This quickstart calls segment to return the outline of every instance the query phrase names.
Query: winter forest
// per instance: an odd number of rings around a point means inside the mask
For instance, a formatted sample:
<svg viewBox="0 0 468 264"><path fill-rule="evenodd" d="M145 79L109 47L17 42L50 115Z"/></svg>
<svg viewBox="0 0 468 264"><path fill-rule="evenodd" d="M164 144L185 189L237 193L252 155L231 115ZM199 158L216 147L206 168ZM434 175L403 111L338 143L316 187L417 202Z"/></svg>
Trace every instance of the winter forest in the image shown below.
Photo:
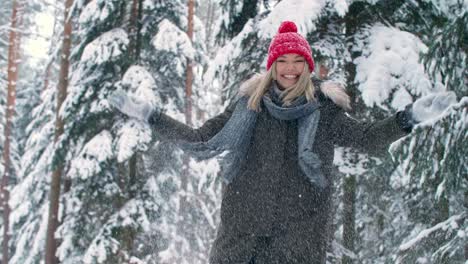
<svg viewBox="0 0 468 264"><path fill-rule="evenodd" d="M197 162L175 145L163 139L146 123L117 113L108 102L108 96L118 89L126 90L136 100L148 102L175 119L195 127L224 110L235 97L240 85L255 73L265 71L267 48L280 23L285 20L294 21L311 46L316 65L315 76L341 83L353 100L350 116L368 122L390 115L423 96L443 91L453 91L458 99L443 112L417 125L409 135L393 143L384 157L376 157L345 148L335 148L334 163L338 177L333 182L333 220L327 254L327 263L445 263L468 263L468 78L466 69L468 42L468 2L463 0L123 0L1 0L0 9L1 162L0 217L1 264L62 263L205 264L217 230L223 186L219 164L214 160Z"/></svg>

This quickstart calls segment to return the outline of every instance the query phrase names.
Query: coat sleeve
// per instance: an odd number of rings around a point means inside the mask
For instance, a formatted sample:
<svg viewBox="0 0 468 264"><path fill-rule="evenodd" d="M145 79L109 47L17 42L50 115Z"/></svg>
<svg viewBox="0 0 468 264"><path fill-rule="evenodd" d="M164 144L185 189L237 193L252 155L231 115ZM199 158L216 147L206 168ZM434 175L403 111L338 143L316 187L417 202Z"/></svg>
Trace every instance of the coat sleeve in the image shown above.
<svg viewBox="0 0 468 264"><path fill-rule="evenodd" d="M333 135L334 143L340 146L351 147L370 154L382 156L386 153L390 144L402 137L410 133L412 127L408 127L405 123L406 113L402 111L382 120L371 123L360 122L349 115L342 110L340 109L335 111L331 127Z"/></svg>
<svg viewBox="0 0 468 264"><path fill-rule="evenodd" d="M162 139L167 140L182 140L190 142L196 142L207 141L219 132L224 126L229 119L235 106L232 103L224 112L206 121L201 127L196 129L180 122L161 112L155 113L149 118L149 123L151 126Z"/></svg>

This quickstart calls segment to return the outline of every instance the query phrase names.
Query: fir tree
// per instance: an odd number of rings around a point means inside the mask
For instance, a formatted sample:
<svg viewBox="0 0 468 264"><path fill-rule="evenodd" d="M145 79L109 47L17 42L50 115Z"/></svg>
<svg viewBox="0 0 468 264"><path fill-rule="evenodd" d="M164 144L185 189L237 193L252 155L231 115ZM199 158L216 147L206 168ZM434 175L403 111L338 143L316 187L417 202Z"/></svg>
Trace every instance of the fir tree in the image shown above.
<svg viewBox="0 0 468 264"><path fill-rule="evenodd" d="M448 86L447 80L454 79L439 76L447 76L444 69L457 69L451 65L456 65L466 57L466 52L457 49L457 57L452 61L445 56L436 57L430 55L437 45L428 49L429 45L433 43L430 32L439 27L443 29L445 21L451 20L446 16L441 16L440 10L431 3L421 2L396 2L380 1L374 4L356 3L352 4L344 19L353 17L349 24L357 30L351 31L349 47L352 57L351 72L356 74L347 85L356 82L355 90L350 93L356 95L358 114L372 120L380 118L402 108L422 96L443 90L459 87L458 83ZM421 184L415 185L403 195L400 188L408 188L400 182L407 182L408 177L423 180L415 175L425 175L407 168L413 164L425 164L427 170L440 167L434 162L427 162L427 155L422 155L419 160L414 159L411 151L400 152L399 157L400 165L388 157L371 162L359 174L356 192L356 218L355 222L357 234L355 241L358 246L354 256L359 262L366 263L403 261L405 263L423 259L444 263L458 260L462 253L463 243L454 234L458 229L443 229L448 223L463 223L463 217L449 213L447 208L460 204L457 200L462 199L463 195L458 193L447 199L436 199L436 186L441 182L440 178L431 184ZM427 131L439 130L438 126L445 127L444 123L436 122L431 126L426 126L426 131L421 136L417 136L422 126L398 145L401 150L410 148L414 150L424 142L433 142L431 132ZM417 244L428 230L433 230L431 225L445 230L448 238L431 240L434 243ZM464 34L453 34L454 47L459 47ZM454 134L448 129L443 137L459 139L454 128ZM424 204L435 209L431 210L418 210L419 205ZM461 143L456 140L445 148L455 148ZM451 152L454 159L460 162L460 153ZM434 65L443 65L446 61L450 66L439 67L439 72ZM463 17L463 11L454 12L451 7L452 14L462 14L458 19ZM450 74L455 74L464 71L454 70ZM388 240L379 239L383 234ZM439 48L438 55L445 50ZM451 32L461 32L458 28ZM420 138L415 142L413 137ZM426 199L428 203L420 203ZM367 246L367 241L373 241ZM440 132L437 137L442 137Z"/></svg>
<svg viewBox="0 0 468 264"><path fill-rule="evenodd" d="M43 61L39 61L33 65L29 65L31 62L25 53L24 62L21 66L20 79L18 95L18 120L15 128L17 137L19 141L19 149L21 157L18 168L16 182L12 189L11 202L12 212L11 217L12 241L13 248L10 261L14 263L37 263L43 259L44 244L47 219L47 208L48 202L47 197L49 189L48 164L48 159L51 155L51 146L49 142L53 142L53 123L48 122L53 119L55 95L51 89L56 84L52 81L44 89ZM31 18L37 12L50 12L42 5L37 6L31 3L32 7L26 6ZM31 26L33 31L35 26Z"/></svg>
<svg viewBox="0 0 468 264"><path fill-rule="evenodd" d="M153 251L159 261L163 263L205 263L207 255L215 234L215 223L218 201L215 194L219 194L220 190L219 180L214 177L215 172L209 169L193 171L185 166L183 160L187 158L173 145L161 138L161 144L157 144L144 155L146 173L154 175L157 188L156 194L161 202L160 212L162 216L153 224L152 232L145 236L154 238L157 242ZM187 59L191 59L194 73L192 99L194 103L194 108L205 113L210 116L214 114L216 110L215 104L217 95L213 95L213 88L209 88L210 83L202 84L202 74L208 60L206 53L204 27L198 18L194 15L194 32L192 42L187 35L187 9L184 1L167 3L161 3L157 2L153 5L148 5L148 9L144 10L143 38L149 40L144 42L147 48L143 49L142 63L148 68L155 81L157 97L161 99L164 112L182 123L187 122L184 118L186 96L185 92L185 84ZM200 124L200 117L193 116L193 122L196 126ZM158 20L152 20L153 16L157 16ZM179 210L182 205L185 209Z"/></svg>

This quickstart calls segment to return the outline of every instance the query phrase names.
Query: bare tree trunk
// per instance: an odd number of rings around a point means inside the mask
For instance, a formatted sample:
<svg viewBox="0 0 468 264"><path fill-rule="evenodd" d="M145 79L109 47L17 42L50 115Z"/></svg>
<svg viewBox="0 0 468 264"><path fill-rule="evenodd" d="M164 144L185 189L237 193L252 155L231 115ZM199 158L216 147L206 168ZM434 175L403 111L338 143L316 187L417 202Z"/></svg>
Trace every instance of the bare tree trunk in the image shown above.
<svg viewBox="0 0 468 264"><path fill-rule="evenodd" d="M186 78L185 85L186 89L185 92L185 116L186 124L190 126L192 125L192 92L193 74L192 63L191 59L187 58ZM193 38L193 27L194 5L194 0L188 0L188 25L187 34L191 42ZM188 161L184 158L184 171L182 179L182 189L185 191L187 188L187 177L188 171L187 166ZM181 210L185 209L181 205ZM186 199L182 199L183 202Z"/></svg>
<svg viewBox="0 0 468 264"><path fill-rule="evenodd" d="M344 192L343 197L343 243L345 248L353 252L354 252L354 243L356 234L355 229L355 213L356 191L356 175L347 175L344 180L343 189ZM346 256L344 256L342 260L342 264L349 264L353 263L352 259Z"/></svg>
<svg viewBox="0 0 468 264"><path fill-rule="evenodd" d="M129 28L129 35L131 40L130 43L129 48L130 56L135 59L136 62L139 58L139 35L140 27L141 5L141 0L132 0L130 15Z"/></svg>
<svg viewBox="0 0 468 264"><path fill-rule="evenodd" d="M186 78L185 85L185 119L187 125L192 126L192 90L193 74L192 63L191 59L187 58ZM184 156L183 159L183 165L181 183L181 188L185 195L188 189L189 169L189 162L188 158ZM194 0L188 0L188 23L187 34L191 42L193 38L193 27L194 5ZM188 213L188 209L189 205L186 196L182 196L180 199L179 216L185 217ZM184 235L188 231L184 223L184 220L181 220L179 226L179 227Z"/></svg>
<svg viewBox="0 0 468 264"><path fill-rule="evenodd" d="M465 190L464 195L464 207L467 208L468 208L468 190ZM465 260L466 259L468 259L468 240L465 240L464 251Z"/></svg>
<svg viewBox="0 0 468 264"><path fill-rule="evenodd" d="M18 26L21 19L20 4L18 0L14 0L13 3L11 21L11 26L9 36L8 65L8 74L7 95L6 118L4 129L4 136L5 138L3 154L4 168L4 174L1 181L0 190L1 194L0 199L3 210L3 224L4 228L3 232L2 253L2 263L7 264L9 260L9 241L10 237L9 230L9 221L10 209L8 204L9 200L9 195L8 186L11 175L10 144L11 128L15 109L16 91L16 84L18 80L18 72L20 56L20 40L21 36L18 32Z"/></svg>
<svg viewBox="0 0 468 264"><path fill-rule="evenodd" d="M343 186L344 190L343 199L343 205L344 209L343 216L343 239L344 247L355 253L355 241L357 237L355 226L356 214L356 208L355 210L357 188L356 175L348 175L344 180ZM344 19L345 25L345 35L347 39L352 40L351 38L363 22L358 18L362 8L360 4L354 4ZM345 67L348 86L347 92L350 96L353 102L355 102L354 98L356 97L357 89L354 81L356 74L356 65L351 61L346 63ZM354 151L349 154L350 164L356 164L359 162ZM364 108L364 105L360 104L353 104L352 111L358 112ZM351 258L344 256L341 263L351 263L353 262ZM351 56L353 59L357 56L355 52L350 52Z"/></svg>
<svg viewBox="0 0 468 264"><path fill-rule="evenodd" d="M62 51L59 77L59 81L57 87L57 104L56 111L55 134L55 142L57 142L60 136L63 134L64 128L63 120L59 116L59 110L66 97L67 93L69 66L69 61L71 45L72 24L69 12L73 2L73 0L66 0L65 6L64 23L64 28L62 44ZM50 203L49 208L48 223L46 236L45 263L48 264L55 264L60 262L56 256L57 242L54 235L59 224L58 214L60 195L61 180L63 169L63 165L58 165L58 167L53 171L52 176L49 197L49 201Z"/></svg>
<svg viewBox="0 0 468 264"><path fill-rule="evenodd" d="M186 88L185 115L187 125L192 125L192 90L193 74L192 63L191 59L187 58L186 80L185 84ZM188 25L187 34L190 40L191 42L193 38L193 28L194 4L194 0L189 0L188 3Z"/></svg>
<svg viewBox="0 0 468 264"><path fill-rule="evenodd" d="M51 73L52 66L53 64L53 60L51 60L47 65L45 71L44 83L43 87L43 91L45 91L49 85L49 81Z"/></svg>
<svg viewBox="0 0 468 264"><path fill-rule="evenodd" d="M355 251L355 245L356 235L355 224L356 212L355 208L356 200L356 193L357 189L356 185L356 175L347 175L343 181L343 246L354 253ZM355 65L349 62L346 66L346 70L348 74L348 83L352 84L355 77ZM350 164L358 164L358 159L355 152L351 152L348 158L352 160L350 160ZM342 260L342 264L350 264L354 262L349 256L344 256ZM349 85L349 90L353 91L351 85Z"/></svg>

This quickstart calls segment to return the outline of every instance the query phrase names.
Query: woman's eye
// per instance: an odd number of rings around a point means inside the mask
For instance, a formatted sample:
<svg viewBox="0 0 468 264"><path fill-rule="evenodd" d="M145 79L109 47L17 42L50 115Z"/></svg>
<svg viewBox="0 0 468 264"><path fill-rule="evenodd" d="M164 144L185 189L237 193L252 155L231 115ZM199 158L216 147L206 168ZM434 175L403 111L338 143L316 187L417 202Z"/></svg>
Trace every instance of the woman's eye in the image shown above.
<svg viewBox="0 0 468 264"><path fill-rule="evenodd" d="M303 63L305 61L301 60L297 60L299 61L295 61L295 63Z"/></svg>

